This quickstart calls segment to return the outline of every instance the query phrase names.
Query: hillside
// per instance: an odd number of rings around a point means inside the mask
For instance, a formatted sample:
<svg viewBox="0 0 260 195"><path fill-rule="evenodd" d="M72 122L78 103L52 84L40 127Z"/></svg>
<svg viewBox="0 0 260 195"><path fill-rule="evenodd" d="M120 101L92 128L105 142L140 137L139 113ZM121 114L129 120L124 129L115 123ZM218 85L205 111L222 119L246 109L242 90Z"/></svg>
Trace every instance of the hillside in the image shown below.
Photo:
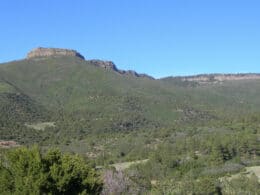
<svg viewBox="0 0 260 195"><path fill-rule="evenodd" d="M91 165L104 174L104 191L111 190L110 181L117 183L122 182L126 194L154 192L156 194L188 194L195 191L201 194L207 194L221 190L227 192L233 189L232 185L242 186L243 190L253 192L258 188L259 184L254 175L226 181L222 180L233 173L238 175L251 166L259 166L260 149L259 145L260 109L260 83L259 74L221 74L201 75L185 77L170 77L159 79L155 79L148 75L119 69L112 61L89 60L74 50L50 48L39 48L29 53L26 59L0 64L0 158L8 148L36 144L40 145L43 152L51 147L57 147L64 151L79 154L90 161Z"/></svg>
<svg viewBox="0 0 260 195"><path fill-rule="evenodd" d="M27 59L0 64L1 94L1 103L11 111L7 112L1 109L1 118L15 118L15 121L29 122L33 118L44 120L48 111L48 118L59 125L64 118L72 120L79 125L85 127L83 132L97 132L146 129L152 129L168 127L185 122L200 122L212 120L220 120L227 117L232 118L241 117L245 114L258 112L260 104L259 96L260 86L260 80L255 79L255 75L250 79L244 75L239 79L222 79L220 83L210 82L206 85L191 77L168 78L156 80L149 76L131 71L119 70L113 62L97 60L84 60L83 56L75 51L65 50L47 49L40 48L30 52ZM7 113L16 113L11 116Z"/></svg>
<svg viewBox="0 0 260 195"><path fill-rule="evenodd" d="M96 66L90 61L84 61L78 58L65 56L67 57L58 57L42 59L32 59L13 62L1 66L1 77L21 90L34 100L44 105L46 109L56 112L59 109L66 113L75 115L75 113L82 112L89 118L89 114L93 119L104 120L110 123L109 120L119 123L124 121L120 121L120 117L123 120L123 115L128 115L124 117L137 117L128 120L131 123L135 120L140 120L144 122L148 120L156 120L155 116L149 114L156 111L157 106L153 105L155 101L162 102L169 101L169 97L163 97L157 89L160 88L157 83L147 78L141 78L130 75L123 75L118 73L113 70L105 69ZM161 88L162 93L167 95L168 91ZM27 73L30 69L30 74ZM126 118L125 123L128 122ZM176 114L174 112L170 114ZM129 124L130 126L134 124Z"/></svg>

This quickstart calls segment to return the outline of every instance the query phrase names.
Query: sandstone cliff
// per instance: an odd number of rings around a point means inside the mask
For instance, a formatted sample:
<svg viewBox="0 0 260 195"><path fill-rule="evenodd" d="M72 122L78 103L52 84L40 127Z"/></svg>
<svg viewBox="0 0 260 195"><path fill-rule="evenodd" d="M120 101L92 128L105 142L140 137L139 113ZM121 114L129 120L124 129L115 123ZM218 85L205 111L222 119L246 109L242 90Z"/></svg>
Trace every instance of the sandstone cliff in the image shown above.
<svg viewBox="0 0 260 195"><path fill-rule="evenodd" d="M74 56L78 57L82 59L84 59L84 56L83 56L79 53L77 51L68 49L52 48L44 48L40 47L35 49L34 49L27 54L27 57L28 59L33 58L41 57L58 56Z"/></svg>
<svg viewBox="0 0 260 195"><path fill-rule="evenodd" d="M192 76L188 76L174 77L173 78L182 80L183 81L188 81L195 82L203 84L204 83L214 83L226 81L246 80L256 80L260 79L260 74L254 73L245 73L243 74L204 74Z"/></svg>

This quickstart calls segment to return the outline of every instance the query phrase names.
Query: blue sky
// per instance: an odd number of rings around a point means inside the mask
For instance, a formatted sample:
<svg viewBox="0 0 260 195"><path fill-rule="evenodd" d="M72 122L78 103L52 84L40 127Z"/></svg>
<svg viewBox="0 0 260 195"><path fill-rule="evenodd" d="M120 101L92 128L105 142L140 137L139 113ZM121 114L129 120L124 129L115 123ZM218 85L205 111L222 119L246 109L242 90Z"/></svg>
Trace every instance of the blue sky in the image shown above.
<svg viewBox="0 0 260 195"><path fill-rule="evenodd" d="M147 73L157 78L172 75L187 75L203 73L227 73L260 72L260 0L254 0L40 0L1 0L0 9L0 41L0 62L4 62L24 58L27 52L33 48L40 46L47 47L56 47L76 49L88 59L98 58L114 61L120 69L133 69L139 72Z"/></svg>

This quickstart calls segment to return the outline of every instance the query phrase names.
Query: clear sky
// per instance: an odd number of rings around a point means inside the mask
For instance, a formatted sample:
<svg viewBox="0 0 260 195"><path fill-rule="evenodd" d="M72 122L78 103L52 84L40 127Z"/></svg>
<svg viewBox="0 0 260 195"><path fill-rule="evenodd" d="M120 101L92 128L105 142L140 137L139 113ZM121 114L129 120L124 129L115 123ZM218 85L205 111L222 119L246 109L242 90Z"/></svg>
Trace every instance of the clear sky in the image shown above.
<svg viewBox="0 0 260 195"><path fill-rule="evenodd" d="M1 0L0 9L0 62L4 62L24 58L27 52L33 48L40 46L45 47L56 47L76 49L88 59L101 59L112 60L121 69L133 69L139 72L147 73L157 78L172 75L186 75L204 73L225 73L260 72L260 0L254 0Z"/></svg>

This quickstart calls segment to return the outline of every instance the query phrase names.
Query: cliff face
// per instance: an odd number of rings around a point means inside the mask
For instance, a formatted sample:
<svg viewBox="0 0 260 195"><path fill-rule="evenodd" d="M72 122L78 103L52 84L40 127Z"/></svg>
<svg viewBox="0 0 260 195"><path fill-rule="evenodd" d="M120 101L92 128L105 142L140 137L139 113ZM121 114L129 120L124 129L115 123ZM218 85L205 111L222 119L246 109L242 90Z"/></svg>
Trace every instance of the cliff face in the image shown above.
<svg viewBox="0 0 260 195"><path fill-rule="evenodd" d="M58 56L74 56L78 57L82 59L84 59L84 56L83 56L79 53L77 51L68 49L52 48L44 48L40 47L35 49L34 49L27 54L27 57L28 59L33 58L41 57Z"/></svg>
<svg viewBox="0 0 260 195"><path fill-rule="evenodd" d="M179 77L180 78L184 81L193 81L201 83L216 82L228 81L241 80L253 80L260 79L260 74L253 74L247 73L249 74L218 74L200 75L193 76Z"/></svg>
<svg viewBox="0 0 260 195"><path fill-rule="evenodd" d="M111 61L95 60L89 60L90 63L96 66L111 70L118 71L118 70L115 64Z"/></svg>
<svg viewBox="0 0 260 195"><path fill-rule="evenodd" d="M97 60L93 59L95 60L88 60L90 63L98 67L100 67L108 70L112 70L118 73L123 75L127 75L137 77L141 77L145 78L154 79L154 78L146 74L140 74L132 70L121 70L117 68L115 64L111 61L107 61Z"/></svg>

